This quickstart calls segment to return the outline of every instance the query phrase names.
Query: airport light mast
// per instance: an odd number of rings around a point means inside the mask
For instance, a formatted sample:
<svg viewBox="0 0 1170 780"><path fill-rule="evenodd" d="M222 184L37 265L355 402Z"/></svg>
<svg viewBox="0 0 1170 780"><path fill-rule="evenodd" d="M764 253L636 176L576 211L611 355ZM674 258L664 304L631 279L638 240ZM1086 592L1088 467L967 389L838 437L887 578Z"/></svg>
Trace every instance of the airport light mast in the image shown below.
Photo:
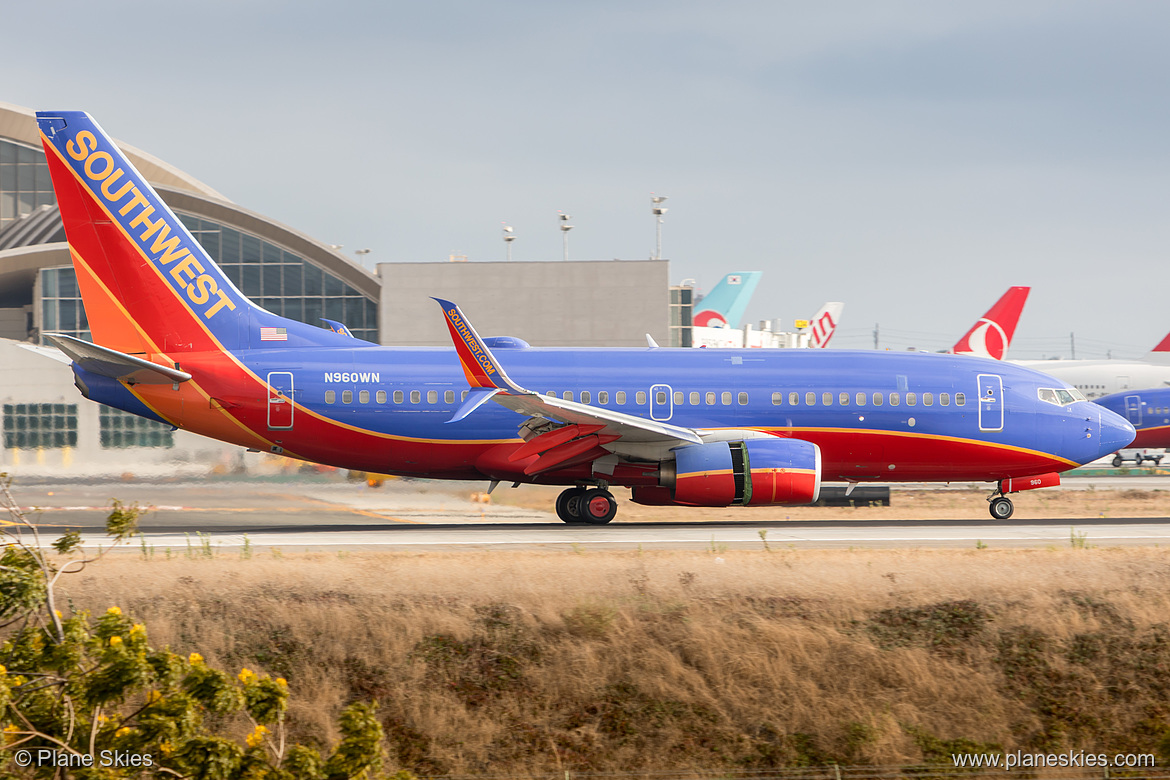
<svg viewBox="0 0 1170 780"><path fill-rule="evenodd" d="M661 260L662 230L662 226L664 219L664 215L667 213L668 209L660 205L667 200L667 196L662 196L651 193L652 209L652 213L656 219L656 248L654 258L656 260Z"/></svg>
<svg viewBox="0 0 1170 780"><path fill-rule="evenodd" d="M575 227L567 222L572 217L564 212L558 211L560 222L560 229L563 235L563 258L567 263L568 257L568 232Z"/></svg>
<svg viewBox="0 0 1170 780"><path fill-rule="evenodd" d="M512 262L512 243L516 238L513 227L506 223L502 223L503 227L503 240L506 246L506 254L507 262Z"/></svg>

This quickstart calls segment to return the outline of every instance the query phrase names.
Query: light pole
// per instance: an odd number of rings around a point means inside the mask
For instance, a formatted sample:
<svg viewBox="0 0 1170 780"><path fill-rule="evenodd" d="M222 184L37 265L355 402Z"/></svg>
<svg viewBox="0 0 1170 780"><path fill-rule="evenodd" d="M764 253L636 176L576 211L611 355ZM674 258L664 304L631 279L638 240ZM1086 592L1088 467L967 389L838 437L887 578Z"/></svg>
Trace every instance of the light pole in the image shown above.
<svg viewBox="0 0 1170 780"><path fill-rule="evenodd" d="M667 200L667 196L655 195L651 192L652 212L656 219L656 249L654 259L661 260L662 230L662 226L664 219L664 215L667 213L668 209L660 205Z"/></svg>
<svg viewBox="0 0 1170 780"><path fill-rule="evenodd" d="M512 243L516 238L513 227L510 226L506 223L501 223L503 226L503 241L505 242L507 255L507 262L512 262Z"/></svg>
<svg viewBox="0 0 1170 780"><path fill-rule="evenodd" d="M355 250L354 253L356 255L362 260L364 265L365 256L371 253L371 249L366 248L364 249Z"/></svg>
<svg viewBox="0 0 1170 780"><path fill-rule="evenodd" d="M563 257L564 261L568 261L568 232L575 227L567 222L572 217L564 212L558 211L560 222L560 229L563 235Z"/></svg>

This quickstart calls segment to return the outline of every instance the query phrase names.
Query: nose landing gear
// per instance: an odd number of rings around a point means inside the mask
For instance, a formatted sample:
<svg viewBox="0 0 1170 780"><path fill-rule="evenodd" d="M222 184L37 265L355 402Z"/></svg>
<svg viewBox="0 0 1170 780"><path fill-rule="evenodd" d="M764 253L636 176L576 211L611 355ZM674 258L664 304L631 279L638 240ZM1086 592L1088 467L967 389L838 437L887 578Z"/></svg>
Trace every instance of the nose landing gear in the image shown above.
<svg viewBox="0 0 1170 780"><path fill-rule="evenodd" d="M993 519L1000 520L1005 520L1011 517L1014 511L1014 506L1012 501L1005 496L993 494L989 499L989 510Z"/></svg>
<svg viewBox="0 0 1170 780"><path fill-rule="evenodd" d="M556 502L556 511L561 520L569 524L608 524L617 514L617 504L612 494L604 488L596 488L574 487L562 492Z"/></svg>

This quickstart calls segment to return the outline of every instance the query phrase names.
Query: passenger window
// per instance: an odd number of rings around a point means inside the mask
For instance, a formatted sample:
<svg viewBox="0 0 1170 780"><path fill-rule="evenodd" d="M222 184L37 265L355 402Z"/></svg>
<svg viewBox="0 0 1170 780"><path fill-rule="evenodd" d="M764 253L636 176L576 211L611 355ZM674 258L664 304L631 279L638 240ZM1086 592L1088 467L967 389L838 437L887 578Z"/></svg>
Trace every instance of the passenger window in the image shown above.
<svg viewBox="0 0 1170 780"><path fill-rule="evenodd" d="M416 404L420 403L421 399L421 391L415 390L410 392L410 403Z"/></svg>
<svg viewBox="0 0 1170 780"><path fill-rule="evenodd" d="M874 392L873 395L873 405L878 406L882 406L884 401L882 392Z"/></svg>
<svg viewBox="0 0 1170 780"><path fill-rule="evenodd" d="M929 392L925 392L922 396L923 406L933 406L933 394Z"/></svg>
<svg viewBox="0 0 1170 780"><path fill-rule="evenodd" d="M789 404L794 406L799 405L799 393L794 391L789 393Z"/></svg>
<svg viewBox="0 0 1170 780"><path fill-rule="evenodd" d="M563 391L562 396L563 399L572 401L574 396L573 391Z"/></svg>
<svg viewBox="0 0 1170 780"><path fill-rule="evenodd" d="M917 405L917 394L912 392L906 392L906 404L909 406L913 406Z"/></svg>
<svg viewBox="0 0 1170 780"><path fill-rule="evenodd" d="M447 390L444 394L444 399L445 403L449 404L453 404L455 401L455 390Z"/></svg>
<svg viewBox="0 0 1170 780"><path fill-rule="evenodd" d="M748 405L748 392L738 392L738 405Z"/></svg>
<svg viewBox="0 0 1170 780"><path fill-rule="evenodd" d="M855 401L858 406L865 406L867 401L866 394L865 392L857 392L855 395Z"/></svg>
<svg viewBox="0 0 1170 780"><path fill-rule="evenodd" d="M580 397L581 403L585 404L589 404L591 401L591 395L590 391L582 391Z"/></svg>
<svg viewBox="0 0 1170 780"><path fill-rule="evenodd" d="M547 391L546 394L547 397L556 397L556 391Z"/></svg>
<svg viewBox="0 0 1170 780"><path fill-rule="evenodd" d="M897 392L891 392L889 395L889 402L891 406L896 406L900 405L900 394Z"/></svg>
<svg viewBox="0 0 1170 780"><path fill-rule="evenodd" d="M816 402L816 393L812 391L805 392L805 404L811 406L815 406Z"/></svg>
<svg viewBox="0 0 1170 780"><path fill-rule="evenodd" d="M772 392L772 405L782 405L783 399L783 393L779 391Z"/></svg>
<svg viewBox="0 0 1170 780"><path fill-rule="evenodd" d="M427 404L436 404L438 400L438 391L434 390L427 391Z"/></svg>
<svg viewBox="0 0 1170 780"><path fill-rule="evenodd" d="M463 390L460 397L462 401L466 401L469 391L467 390Z"/></svg>
<svg viewBox="0 0 1170 780"><path fill-rule="evenodd" d="M604 405L609 404L609 396L608 391L598 391L598 403Z"/></svg>
<svg viewBox="0 0 1170 780"><path fill-rule="evenodd" d="M626 391L617 391L615 395L617 405L626 405Z"/></svg>
<svg viewBox="0 0 1170 780"><path fill-rule="evenodd" d="M700 403L701 397L699 392L691 392L689 395L689 401L690 405L694 406L698 406Z"/></svg>
<svg viewBox="0 0 1170 780"><path fill-rule="evenodd" d="M848 406L850 397L848 392L839 392L839 404L843 406Z"/></svg>
<svg viewBox="0 0 1170 780"><path fill-rule="evenodd" d="M359 393L359 402L362 404L369 404L370 394L368 390L360 390Z"/></svg>
<svg viewBox="0 0 1170 780"><path fill-rule="evenodd" d="M335 391L331 390L327 390L325 393L325 404L334 404L336 399Z"/></svg>
<svg viewBox="0 0 1170 780"><path fill-rule="evenodd" d="M684 393L680 391L675 391L673 401L675 405L683 405L685 402L684 397Z"/></svg>
<svg viewBox="0 0 1170 780"><path fill-rule="evenodd" d="M404 394L402 390L397 390L393 392L393 402L396 404L402 404L404 400Z"/></svg>
<svg viewBox="0 0 1170 780"><path fill-rule="evenodd" d="M822 404L825 406L831 406L833 402L833 392L826 391L822 393Z"/></svg>
<svg viewBox="0 0 1170 780"><path fill-rule="evenodd" d="M716 405L716 393L710 391L706 393L705 400L707 405Z"/></svg>
<svg viewBox="0 0 1170 780"><path fill-rule="evenodd" d="M732 396L731 392L727 391L723 391L721 394L721 399L722 405L730 405L732 402Z"/></svg>
<svg viewBox="0 0 1170 780"><path fill-rule="evenodd" d="M344 390L342 393L342 404L352 404L353 400L353 392L350 390Z"/></svg>
<svg viewBox="0 0 1170 780"><path fill-rule="evenodd" d="M940 393L940 404L943 406L950 406L950 393Z"/></svg>
<svg viewBox="0 0 1170 780"><path fill-rule="evenodd" d="M636 405L644 405L646 402L647 396L645 391L636 391Z"/></svg>
<svg viewBox="0 0 1170 780"><path fill-rule="evenodd" d="M667 392L660 390L655 392L655 403L660 406L667 404Z"/></svg>
<svg viewBox="0 0 1170 780"><path fill-rule="evenodd" d="M955 406L965 406L965 393L955 393Z"/></svg>
<svg viewBox="0 0 1170 780"><path fill-rule="evenodd" d="M383 390L376 391L376 402L379 404L385 404L387 400L387 392Z"/></svg>

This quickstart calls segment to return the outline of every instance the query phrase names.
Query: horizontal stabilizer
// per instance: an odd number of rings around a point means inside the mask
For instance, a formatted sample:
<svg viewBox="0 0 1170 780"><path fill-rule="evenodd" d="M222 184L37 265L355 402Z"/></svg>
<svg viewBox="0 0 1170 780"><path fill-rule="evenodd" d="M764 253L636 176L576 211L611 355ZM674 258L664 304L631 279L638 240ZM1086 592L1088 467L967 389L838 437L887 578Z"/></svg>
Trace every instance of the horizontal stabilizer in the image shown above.
<svg viewBox="0 0 1170 780"><path fill-rule="evenodd" d="M47 333L43 335L82 368L89 372L134 384L172 384L186 381L192 378L190 373L157 364L144 359L93 344L68 335Z"/></svg>

